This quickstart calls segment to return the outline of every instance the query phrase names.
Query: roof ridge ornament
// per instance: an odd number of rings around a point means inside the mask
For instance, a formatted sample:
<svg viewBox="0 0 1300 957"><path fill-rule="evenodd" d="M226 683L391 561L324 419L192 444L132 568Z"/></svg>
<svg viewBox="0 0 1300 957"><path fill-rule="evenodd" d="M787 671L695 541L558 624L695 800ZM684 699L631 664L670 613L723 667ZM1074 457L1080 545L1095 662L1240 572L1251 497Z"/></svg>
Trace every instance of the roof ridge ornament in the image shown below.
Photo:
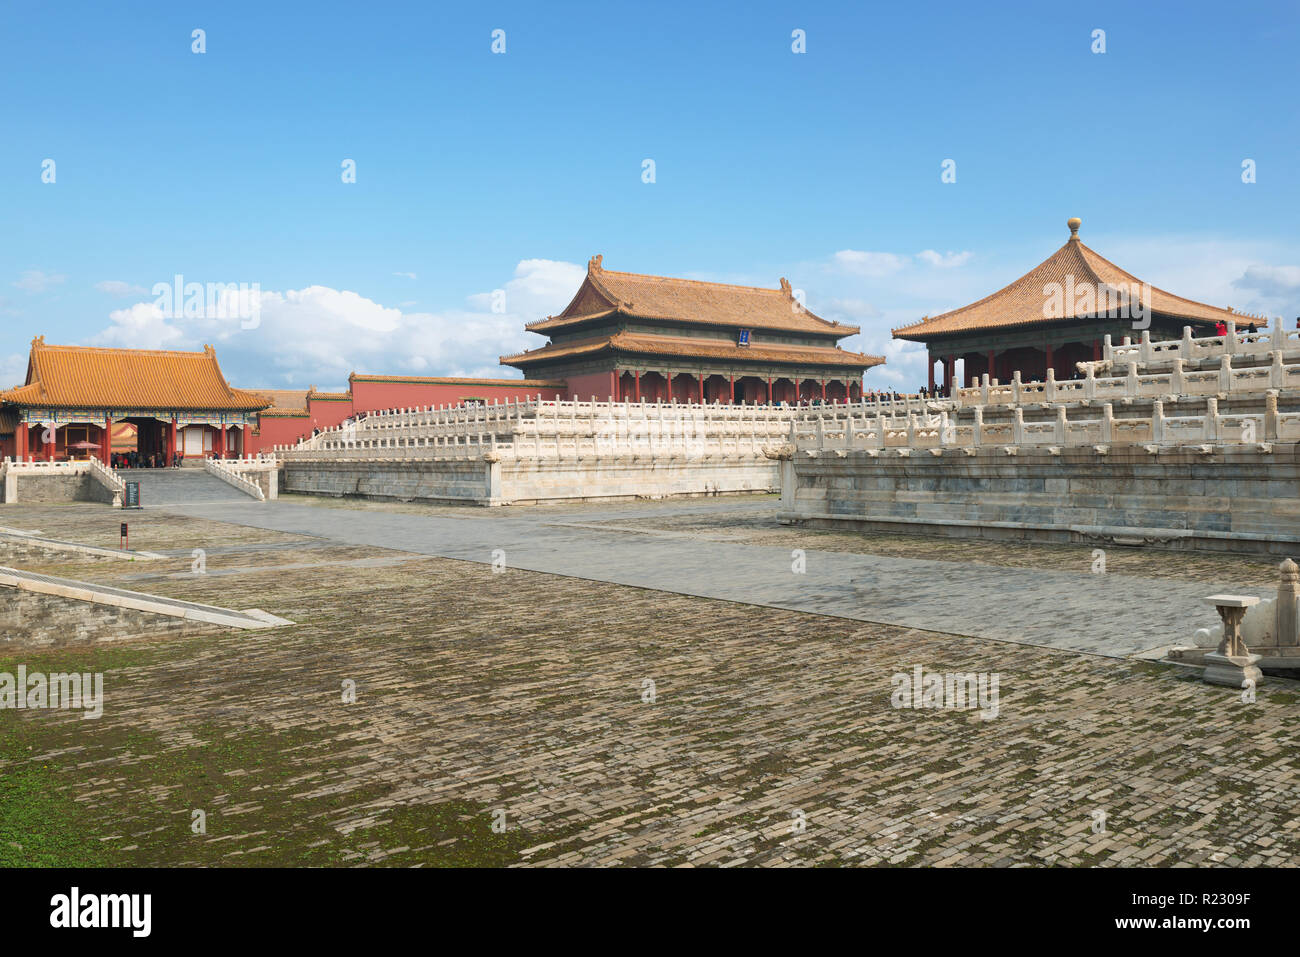
<svg viewBox="0 0 1300 957"><path fill-rule="evenodd" d="M589 261L589 272L598 271L603 270L603 254L598 254L591 257Z"/></svg>
<svg viewBox="0 0 1300 957"><path fill-rule="evenodd" d="M1078 232L1081 225L1081 219L1078 217L1072 217L1067 221L1067 225L1069 228L1071 233L1070 238L1071 241L1078 241L1079 237Z"/></svg>
<svg viewBox="0 0 1300 957"><path fill-rule="evenodd" d="M781 292L788 298L793 298L793 292L791 284L787 278L781 277L779 281Z"/></svg>

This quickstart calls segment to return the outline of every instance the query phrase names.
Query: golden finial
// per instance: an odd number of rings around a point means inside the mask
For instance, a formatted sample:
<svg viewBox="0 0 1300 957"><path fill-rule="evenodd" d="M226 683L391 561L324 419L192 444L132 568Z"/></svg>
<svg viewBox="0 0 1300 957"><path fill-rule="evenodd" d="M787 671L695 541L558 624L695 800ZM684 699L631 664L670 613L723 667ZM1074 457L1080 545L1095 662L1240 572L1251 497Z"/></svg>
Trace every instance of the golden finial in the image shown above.
<svg viewBox="0 0 1300 957"><path fill-rule="evenodd" d="M1078 240L1078 231L1081 225L1081 219L1077 217L1072 217L1066 222L1071 232L1071 240Z"/></svg>

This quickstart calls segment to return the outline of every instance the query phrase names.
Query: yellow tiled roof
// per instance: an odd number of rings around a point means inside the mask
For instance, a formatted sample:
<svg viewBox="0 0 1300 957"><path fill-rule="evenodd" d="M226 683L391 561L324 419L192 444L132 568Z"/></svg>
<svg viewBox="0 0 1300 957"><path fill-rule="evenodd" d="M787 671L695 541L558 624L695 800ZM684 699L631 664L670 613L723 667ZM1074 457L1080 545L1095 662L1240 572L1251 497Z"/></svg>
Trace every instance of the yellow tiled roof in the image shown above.
<svg viewBox="0 0 1300 957"><path fill-rule="evenodd" d="M503 364L524 366L538 361L608 352L690 358L785 362L860 368L867 368L885 363L884 357L849 352L837 347L826 346L822 347L787 345L761 345L739 346L736 342L728 340L634 334L623 332L617 334L545 346L536 350L500 358Z"/></svg>
<svg viewBox="0 0 1300 957"><path fill-rule="evenodd" d="M254 389L249 391L267 399L270 404L265 411L272 412L289 412L306 411L308 390L286 390Z"/></svg>
<svg viewBox="0 0 1300 957"><path fill-rule="evenodd" d="M40 336L32 342L26 385L0 393L0 401L35 407L56 407L166 410L255 411L266 407L270 400L258 394L230 387L221 373L213 347L206 345L203 352L113 349L90 347L47 345Z"/></svg>
<svg viewBox="0 0 1300 957"><path fill-rule="evenodd" d="M1095 292L1103 290L1126 294L1117 301L1124 302L1131 287L1138 286L1139 303L1155 312L1207 322L1236 320L1240 326L1253 321L1259 329L1267 325L1267 318L1248 315L1190 300L1148 285L1109 261L1085 245L1077 236L1079 220L1071 219L1071 238L1045 261L1009 285L970 305L893 330L893 337L923 341L934 336L984 329L1013 328L1072 319L1093 318L1097 311L1076 313L1076 302L1064 301L1064 315L1051 314L1045 309L1049 285L1055 283L1065 287L1071 277L1074 289L1090 283ZM1139 302L1143 290L1149 293L1149 302Z"/></svg>
<svg viewBox="0 0 1300 957"><path fill-rule="evenodd" d="M526 325L527 330L542 333L573 326L619 312L636 317L742 328L758 328L821 334L832 334L843 337L859 333L859 327L824 320L797 304L788 280L780 279L780 289L771 289L604 270L601 255L591 259L586 280L567 308L561 314Z"/></svg>

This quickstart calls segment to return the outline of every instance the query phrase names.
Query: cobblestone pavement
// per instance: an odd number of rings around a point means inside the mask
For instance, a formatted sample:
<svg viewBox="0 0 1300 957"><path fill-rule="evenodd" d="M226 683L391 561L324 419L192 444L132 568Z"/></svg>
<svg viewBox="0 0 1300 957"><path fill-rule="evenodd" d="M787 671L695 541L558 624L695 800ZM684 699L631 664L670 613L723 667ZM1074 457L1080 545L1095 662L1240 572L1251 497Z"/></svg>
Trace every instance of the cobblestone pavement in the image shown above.
<svg viewBox="0 0 1300 957"><path fill-rule="evenodd" d="M463 562L154 513L137 515L132 529L143 547L174 553L163 562L81 564L76 573L105 583L148 574L150 591L198 601L260 607L297 622L283 629L35 655L27 665L105 671L105 715L89 722L65 712L0 712L0 863L187 864L846 865L1296 865L1298 851L1297 684L1271 680L1251 703L1168 666L821 616ZM919 665L936 672L997 672L999 716L986 721L974 711L892 708L893 677ZM30 525L64 538L100 520L93 508L27 509ZM209 575L185 575L195 547L207 550ZM342 703L345 681L356 684L356 703ZM204 811L206 834L194 834L194 811Z"/></svg>
<svg viewBox="0 0 1300 957"><path fill-rule="evenodd" d="M869 554L844 549L822 550L819 537L790 529L779 545L632 525L633 521L686 515L697 519L738 509L760 515L764 503L692 502L646 506L494 510L338 508L297 497L292 502L180 505L182 514L358 545L374 545L477 562L503 561L511 567L758 605L1115 656L1159 656L1166 647L1189 643L1196 628L1218 622L1202 597L1226 590L1262 590L1248 581L1176 581L1133 574L1092 573L1093 550L1074 549L1075 563L1066 569L1060 561L1027 567L963 561L964 547L948 542L944 559Z"/></svg>

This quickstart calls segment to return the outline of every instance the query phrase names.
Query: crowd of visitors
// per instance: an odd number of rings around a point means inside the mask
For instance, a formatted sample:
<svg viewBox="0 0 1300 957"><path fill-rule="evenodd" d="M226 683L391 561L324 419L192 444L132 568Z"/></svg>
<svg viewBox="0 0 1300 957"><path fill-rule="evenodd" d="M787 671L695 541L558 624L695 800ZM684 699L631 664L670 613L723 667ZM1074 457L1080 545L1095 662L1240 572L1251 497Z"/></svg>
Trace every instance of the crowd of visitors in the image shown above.
<svg viewBox="0 0 1300 957"><path fill-rule="evenodd" d="M167 457L165 453L154 453L146 454L134 451L119 453L113 453L111 457L111 467L115 469L160 468L168 467ZM175 468L180 467L180 454L172 456L170 467Z"/></svg>

